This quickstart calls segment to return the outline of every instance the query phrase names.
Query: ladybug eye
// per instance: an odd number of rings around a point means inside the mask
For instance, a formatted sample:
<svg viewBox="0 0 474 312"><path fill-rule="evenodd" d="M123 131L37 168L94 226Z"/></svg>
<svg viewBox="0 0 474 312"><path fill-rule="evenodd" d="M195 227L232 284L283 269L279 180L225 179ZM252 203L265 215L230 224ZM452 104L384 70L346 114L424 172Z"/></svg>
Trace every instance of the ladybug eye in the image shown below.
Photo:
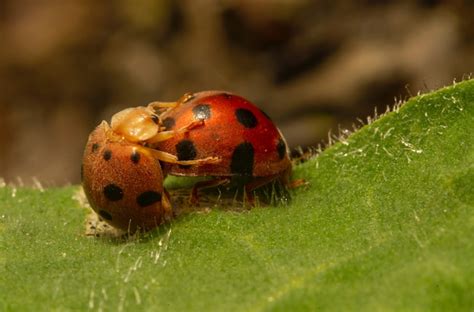
<svg viewBox="0 0 474 312"><path fill-rule="evenodd" d="M157 124L159 123L159 117L156 115L152 115L151 118L154 123Z"/></svg>

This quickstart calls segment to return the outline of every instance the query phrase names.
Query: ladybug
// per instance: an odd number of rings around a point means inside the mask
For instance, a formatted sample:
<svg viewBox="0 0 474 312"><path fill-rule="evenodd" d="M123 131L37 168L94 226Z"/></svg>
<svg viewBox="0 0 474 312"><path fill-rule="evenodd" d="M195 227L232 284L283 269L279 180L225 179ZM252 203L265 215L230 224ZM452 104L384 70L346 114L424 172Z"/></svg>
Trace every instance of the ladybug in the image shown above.
<svg viewBox="0 0 474 312"><path fill-rule="evenodd" d="M177 156L178 160L189 160L217 156L221 158L220 163L209 163L198 166L169 163L162 164L165 174L180 176L213 176L212 180L198 182L194 185L190 199L192 203L198 203L198 190L227 183L234 177L246 177L245 193L249 201L253 201L252 191L259 187L272 181L279 180L285 185L290 186L290 177L292 165L287 144L282 134L267 115L248 100L238 95L222 91L205 91L186 95L172 105L168 103L168 109L159 114L160 122L167 131L180 128L190 123L203 122L202 126L185 133L180 133L165 141L158 142L154 148ZM149 105L158 105L162 102L154 102Z"/></svg>
<svg viewBox="0 0 474 312"><path fill-rule="evenodd" d="M173 215L169 195L163 185L163 174L160 161L188 165L196 165L204 163L215 163L220 160L215 157L210 157L188 161L179 161L176 156L148 147L148 145L171 138L175 135L184 133L203 124L199 121L190 123L177 130L165 131L160 127L158 116L153 112L156 107L137 107L124 110L114 115L110 125L105 121L95 128L90 135L84 151L81 172L82 184L87 198L92 208L104 221L117 228L134 233L138 229L149 230L172 218Z"/></svg>

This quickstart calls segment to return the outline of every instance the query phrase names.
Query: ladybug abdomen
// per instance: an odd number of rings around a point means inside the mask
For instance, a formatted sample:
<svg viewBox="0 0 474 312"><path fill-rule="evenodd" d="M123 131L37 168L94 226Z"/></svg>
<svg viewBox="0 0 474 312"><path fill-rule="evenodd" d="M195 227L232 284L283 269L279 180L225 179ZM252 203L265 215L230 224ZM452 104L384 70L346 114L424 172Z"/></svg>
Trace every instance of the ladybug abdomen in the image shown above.
<svg viewBox="0 0 474 312"><path fill-rule="evenodd" d="M161 202L164 190L162 182L163 178L161 168L158 162L148 154L146 149L138 145L125 142L110 142L106 137L105 131L101 125L92 132L84 152L82 174L84 191L92 208L108 223L120 229L134 231L139 227L143 229L150 229L162 223L164 214Z"/></svg>
<svg viewBox="0 0 474 312"><path fill-rule="evenodd" d="M187 133L162 142L158 145L157 149L177 155L179 160L188 160L209 157L221 157L221 163L196 166L187 166L168 164L164 165L164 172L174 175L201 176L228 176L237 175L261 177L277 174L288 169L291 165L288 155L286 142L280 132L266 114L251 103L242 97L224 92L215 91L197 93L194 98L161 116L167 129L179 129L196 120L204 120L204 125L193 129Z"/></svg>

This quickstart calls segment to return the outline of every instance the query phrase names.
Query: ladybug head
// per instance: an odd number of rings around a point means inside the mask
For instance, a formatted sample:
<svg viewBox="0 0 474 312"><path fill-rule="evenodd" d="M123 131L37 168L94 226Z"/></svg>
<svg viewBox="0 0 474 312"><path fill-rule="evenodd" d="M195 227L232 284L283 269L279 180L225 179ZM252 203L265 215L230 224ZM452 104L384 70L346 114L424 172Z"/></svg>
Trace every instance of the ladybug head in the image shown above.
<svg viewBox="0 0 474 312"><path fill-rule="evenodd" d="M111 123L111 127L114 133L121 136L130 142L143 142L155 136L159 131L159 119L152 109L145 107L134 107L132 108L128 108L119 112L112 116Z"/></svg>

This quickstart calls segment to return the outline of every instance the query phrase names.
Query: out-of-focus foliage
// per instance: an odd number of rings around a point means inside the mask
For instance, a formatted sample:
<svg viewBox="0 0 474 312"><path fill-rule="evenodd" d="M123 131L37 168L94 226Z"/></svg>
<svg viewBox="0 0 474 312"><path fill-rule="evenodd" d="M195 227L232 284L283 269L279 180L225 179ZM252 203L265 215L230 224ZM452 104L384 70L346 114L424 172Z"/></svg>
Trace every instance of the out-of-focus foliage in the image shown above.
<svg viewBox="0 0 474 312"><path fill-rule="evenodd" d="M143 105L152 100L173 100L185 92L209 89L226 89L243 95L267 111L281 128L291 145L314 145L326 136L329 128L337 129L338 124L349 127L356 117L366 117L376 105L380 110L393 103L393 98L448 84L474 68L473 1L407 1L379 2L250 0L207 1L199 0L175 1L170 0L70 1L45 0L40 2L23 0L5 0L0 3L0 29L2 40L0 51L0 175L10 181L20 175L28 184L32 175L49 184L78 183L82 149L88 133L94 125L123 107Z"/></svg>

